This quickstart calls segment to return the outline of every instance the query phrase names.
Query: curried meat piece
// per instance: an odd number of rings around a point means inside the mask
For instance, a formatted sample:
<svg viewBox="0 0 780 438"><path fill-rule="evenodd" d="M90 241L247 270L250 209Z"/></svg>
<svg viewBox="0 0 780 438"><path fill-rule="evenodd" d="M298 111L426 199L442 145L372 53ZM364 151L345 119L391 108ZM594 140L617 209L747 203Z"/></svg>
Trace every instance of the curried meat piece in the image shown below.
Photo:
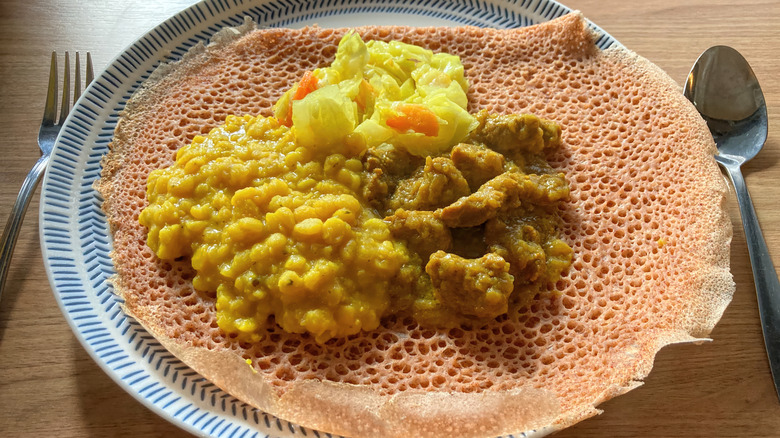
<svg viewBox="0 0 780 438"><path fill-rule="evenodd" d="M370 171L377 169L382 169L383 173L389 177L404 177L412 173L423 164L423 158L412 155L402 148L396 148L388 144L384 144L368 149L363 159L365 168Z"/></svg>
<svg viewBox="0 0 780 438"><path fill-rule="evenodd" d="M471 135L471 141L485 144L519 164L524 162L523 154L540 154L549 149L554 149L560 144L561 127L555 123L530 114L512 114L506 115L490 114L483 110L476 114L476 118L479 124Z"/></svg>
<svg viewBox="0 0 780 438"><path fill-rule="evenodd" d="M505 160L504 156L484 146L471 144L462 143L455 146L451 152L451 159L467 180L472 191L476 191L481 186L488 181L504 172Z"/></svg>
<svg viewBox="0 0 780 438"><path fill-rule="evenodd" d="M538 279L544 268L546 260L546 256L542 245L544 237L534 225L538 225L522 218L514 217L512 218L493 218L486 222L485 229L485 240L491 251L500 255L509 262L511 266L510 271L516 279L520 279L524 283L529 283Z"/></svg>
<svg viewBox="0 0 780 438"><path fill-rule="evenodd" d="M369 173L363 188L363 196L371 206L381 212L388 214L393 213L387 209L389 194L395 191L399 181L411 174L424 163L423 159L412 155L402 149L383 144L368 150L363 158L364 169Z"/></svg>
<svg viewBox="0 0 780 438"><path fill-rule="evenodd" d="M434 212L428 211L412 211L400 209L391 216L386 217L385 221L389 223L389 227L393 236L406 241L410 249L417 252L424 261L428 260L429 256L437 250L449 250L452 244L452 236L449 230L440 219L435 217Z"/></svg>
<svg viewBox="0 0 780 438"><path fill-rule="evenodd" d="M477 259L468 259L441 251L432 254L428 263L425 268L431 279L434 289L434 295L437 300L461 314L485 318L492 318L507 312L509 296L513 290L513 276L509 274L510 264L500 256L493 253L489 253Z"/></svg>
<svg viewBox="0 0 780 438"><path fill-rule="evenodd" d="M381 168L375 168L368 175L362 188L363 196L368 203L374 208L380 211L384 211L387 198L390 189L388 185L390 181L384 174Z"/></svg>
<svg viewBox="0 0 780 438"><path fill-rule="evenodd" d="M400 208L411 210L427 210L432 211L437 208L446 206L471 193L468 183L461 173L455 166L451 159L444 157L426 157L425 165L417 170L412 176L400 182L388 205L392 212Z"/></svg>
<svg viewBox="0 0 780 438"><path fill-rule="evenodd" d="M558 277L562 269L571 262L572 250L557 237L555 214L537 208L515 215L506 217L502 216L486 221L484 236L490 251L500 255L511 264L510 272L515 277L515 287L536 282L540 279L544 282Z"/></svg>
<svg viewBox="0 0 780 438"><path fill-rule="evenodd" d="M500 212L519 207L523 202L539 205L548 205L567 197L569 192L568 186L563 174L528 175L516 172L505 172L482 185L477 191L466 197L461 198L447 207L437 210L437 214L445 224L451 227L464 227L477 226L494 217Z"/></svg>
<svg viewBox="0 0 780 438"><path fill-rule="evenodd" d="M540 175L545 174L554 174L558 172L554 169L549 164L544 157L540 156L532 155L525 156L525 160L522 164L522 172L529 174L536 174Z"/></svg>

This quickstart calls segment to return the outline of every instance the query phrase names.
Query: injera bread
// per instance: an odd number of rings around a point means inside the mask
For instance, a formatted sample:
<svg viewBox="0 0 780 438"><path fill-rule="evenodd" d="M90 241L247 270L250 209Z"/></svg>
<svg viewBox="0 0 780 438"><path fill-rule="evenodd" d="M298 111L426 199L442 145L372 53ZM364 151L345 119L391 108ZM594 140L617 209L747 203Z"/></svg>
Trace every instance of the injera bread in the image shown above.
<svg viewBox="0 0 780 438"><path fill-rule="evenodd" d="M499 113L530 112L562 124L562 147L548 160L567 174L572 197L561 206L562 236L574 250L573 265L552 291L482 328L439 331L419 327L411 320L388 318L380 329L319 345L310 337L272 330L266 340L254 345L240 345L218 330L213 298L192 289L189 261L160 261L145 244L146 232L137 219L145 204L145 185L149 171L171 164L176 150L223 121L228 114L269 114L276 99L308 70L329 65L345 29L254 29L252 24L220 32L208 47L194 48L182 61L162 66L129 101L119 123L97 187L105 198L104 208L114 236L115 290L125 301L124 309L176 356L223 389L266 412L314 429L356 437L484 437L530 430L556 431L598 413L597 404L637 387L651 369L656 351L671 343L696 341L708 335L732 297L734 286L728 267L731 227L724 209L726 187L713 159L715 148L706 126L672 79L650 62L619 46L599 51L581 16L575 13L544 24L520 29L366 27L357 29L364 39L397 40L460 56L471 84L469 111L484 109Z"/></svg>

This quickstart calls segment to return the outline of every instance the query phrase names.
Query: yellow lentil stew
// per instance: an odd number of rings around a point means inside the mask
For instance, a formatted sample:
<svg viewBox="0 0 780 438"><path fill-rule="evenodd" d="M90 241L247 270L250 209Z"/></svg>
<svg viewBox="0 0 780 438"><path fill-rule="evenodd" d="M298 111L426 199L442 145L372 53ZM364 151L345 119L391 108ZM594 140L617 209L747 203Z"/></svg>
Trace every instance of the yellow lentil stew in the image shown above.
<svg viewBox="0 0 780 438"><path fill-rule="evenodd" d="M262 337L266 322L272 314L280 326L293 333L310 332L322 341L376 328L389 305L388 292L392 279L409 259L409 252L402 242L391 239L388 225L372 210L363 208L358 196L364 172L360 160L337 154L318 153L311 149L297 146L289 129L272 118L230 116L223 125L178 151L176 163L171 167L153 172L149 178L148 193L150 204L141 214L140 222L149 228L148 244L163 260L189 256L197 273L192 282L196 289L217 292L218 325L226 332L239 334L241 339L250 342Z"/></svg>

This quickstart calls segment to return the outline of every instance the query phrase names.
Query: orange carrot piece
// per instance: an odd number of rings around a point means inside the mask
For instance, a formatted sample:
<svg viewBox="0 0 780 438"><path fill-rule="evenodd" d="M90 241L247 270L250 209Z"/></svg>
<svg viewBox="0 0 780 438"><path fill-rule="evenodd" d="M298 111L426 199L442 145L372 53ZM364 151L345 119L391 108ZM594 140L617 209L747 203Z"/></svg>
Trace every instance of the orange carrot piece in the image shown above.
<svg viewBox="0 0 780 438"><path fill-rule="evenodd" d="M299 82L291 100L289 101L285 117L279 122L288 127L292 127L292 101L304 99L304 97L318 88L318 78L310 71L306 71Z"/></svg>
<svg viewBox="0 0 780 438"><path fill-rule="evenodd" d="M386 125L400 132L405 132L409 130L429 136L434 136L438 135L439 127L438 119L434 113L425 106L413 104L399 106L398 110L401 114L387 119Z"/></svg>
<svg viewBox="0 0 780 438"><path fill-rule="evenodd" d="M307 71L303 76L295 93L292 100L300 100L310 93L314 91L318 88L318 79L311 71Z"/></svg>

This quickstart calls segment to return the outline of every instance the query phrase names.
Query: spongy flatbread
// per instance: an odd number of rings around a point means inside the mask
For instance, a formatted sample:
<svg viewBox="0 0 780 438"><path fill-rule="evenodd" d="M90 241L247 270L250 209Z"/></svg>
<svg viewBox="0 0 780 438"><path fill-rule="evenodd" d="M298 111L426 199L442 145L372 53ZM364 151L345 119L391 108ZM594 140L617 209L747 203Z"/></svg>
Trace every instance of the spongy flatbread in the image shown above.
<svg viewBox="0 0 780 438"><path fill-rule="evenodd" d="M567 174L572 198L562 206L563 236L576 255L571 269L550 293L480 329L436 331L418 327L413 321L389 318L378 330L319 345L311 338L275 330L257 345L240 345L217 329L213 297L192 289L189 262L160 262L145 244L146 230L137 222L138 214L145 206L145 183L150 170L171 164L176 150L233 114L271 114L271 105L307 70L330 64L344 29L252 30L252 25L222 32L213 45L192 51L182 62L162 67L130 100L117 128L98 187L105 199L104 208L114 235L115 288L125 301L125 310L179 358L226 391L267 412L308 427L349 436L380 437L484 437L537 429L551 432L598 413L595 405L636 387L649 372L656 352L668 343L693 341L710 333L735 291L728 268L731 227L724 209L726 187L714 161L715 147L704 123L681 94L678 85L651 63L620 46L599 51L580 14L571 14L548 23L521 29L367 27L357 29L364 39L399 40L460 56L471 85L469 111L530 112L562 124L563 146L549 161Z"/></svg>

